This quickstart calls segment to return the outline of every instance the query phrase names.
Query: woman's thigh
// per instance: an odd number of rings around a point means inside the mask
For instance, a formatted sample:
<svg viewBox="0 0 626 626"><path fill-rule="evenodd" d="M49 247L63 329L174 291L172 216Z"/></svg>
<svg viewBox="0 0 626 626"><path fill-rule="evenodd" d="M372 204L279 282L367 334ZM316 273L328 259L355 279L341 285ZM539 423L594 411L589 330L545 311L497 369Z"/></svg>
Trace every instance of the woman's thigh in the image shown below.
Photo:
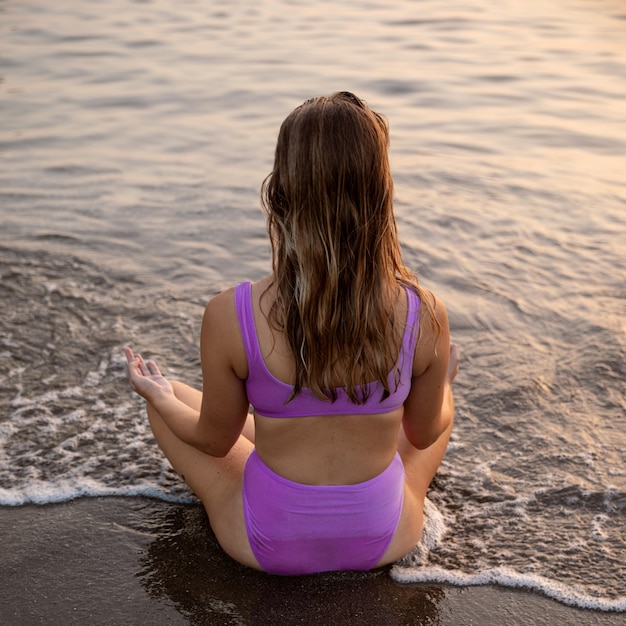
<svg viewBox="0 0 626 626"><path fill-rule="evenodd" d="M254 443L242 435L224 458L212 457L187 444L174 435L157 411L148 403L148 416L153 433L161 449L174 469L184 480L204 505L217 540L225 551L236 560L248 566L259 568L258 563L252 553L247 536L244 520L242 498L242 484L245 465ZM173 382L174 390L178 398L199 411L202 397L201 392L182 383Z"/></svg>

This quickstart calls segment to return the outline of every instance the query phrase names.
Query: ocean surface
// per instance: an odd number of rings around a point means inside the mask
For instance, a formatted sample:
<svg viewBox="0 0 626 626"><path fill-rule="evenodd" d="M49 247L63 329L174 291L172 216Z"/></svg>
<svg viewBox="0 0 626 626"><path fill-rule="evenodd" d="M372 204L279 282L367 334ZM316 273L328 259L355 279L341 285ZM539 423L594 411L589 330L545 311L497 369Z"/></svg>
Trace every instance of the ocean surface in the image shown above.
<svg viewBox="0 0 626 626"><path fill-rule="evenodd" d="M449 451L428 497L429 526L422 546L390 571L395 580L524 586L578 607L626 612L626 6L617 0L559 0L438 2L434 0L238 1L111 0L107 2L0 0L0 505L47 504L84 496L143 495L179 503L192 496L166 464L153 441L139 399L127 387L122 349L127 344L157 359L167 374L200 385L198 331L206 299L238 281L259 279L270 270L270 254L259 196L260 183L270 170L278 126L292 109L310 96L351 89L390 120L397 217L406 261L447 304L454 341L459 344L463 362L456 384L457 421Z"/></svg>

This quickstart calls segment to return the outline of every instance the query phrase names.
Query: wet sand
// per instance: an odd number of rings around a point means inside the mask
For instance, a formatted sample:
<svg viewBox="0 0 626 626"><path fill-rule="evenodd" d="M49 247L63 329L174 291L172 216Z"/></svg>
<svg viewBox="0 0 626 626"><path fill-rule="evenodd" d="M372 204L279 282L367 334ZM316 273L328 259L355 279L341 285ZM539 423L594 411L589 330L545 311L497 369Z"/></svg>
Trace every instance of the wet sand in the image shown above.
<svg viewBox="0 0 626 626"><path fill-rule="evenodd" d="M338 573L292 578L276 577L249 570L228 558L216 543L202 509L196 505L171 504L144 498L86 498L54 505L0 508L1 560L0 623L17 625L44 624L136 624L287 625L291 624L394 625L431 624L484 626L526 624L615 625L624 623L624 615L572 608L535 593L489 586L471 587L395 583L385 568L369 573Z"/></svg>

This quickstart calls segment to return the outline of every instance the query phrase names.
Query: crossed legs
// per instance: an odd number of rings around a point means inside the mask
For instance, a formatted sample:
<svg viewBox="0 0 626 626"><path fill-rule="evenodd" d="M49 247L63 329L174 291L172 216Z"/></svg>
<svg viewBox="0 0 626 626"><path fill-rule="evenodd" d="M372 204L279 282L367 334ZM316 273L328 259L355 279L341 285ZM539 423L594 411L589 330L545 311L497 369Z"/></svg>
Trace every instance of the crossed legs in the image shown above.
<svg viewBox="0 0 626 626"><path fill-rule="evenodd" d="M253 417L249 415L243 433L228 454L223 458L212 457L185 443L175 436L152 405L148 403L147 410L150 425L159 446L175 470L183 479L201 501L207 513L212 528L218 541L225 552L239 562L254 568L261 569L250 548L244 521L241 490L244 469L247 459L253 448L254 432ZM179 399L192 408L200 410L202 396L201 392L181 382L173 381L174 392Z"/></svg>
<svg viewBox="0 0 626 626"><path fill-rule="evenodd" d="M239 562L257 569L261 569L251 550L245 526L242 499L242 484L245 465L254 445L254 420L250 414L241 436L225 458L212 457L183 442L174 435L155 408L148 403L147 410L151 427L158 444L171 464L202 502L218 541L226 553ZM458 369L458 349L452 345L443 410L450 413L450 424L435 442L423 451L413 448L401 429L399 437L398 450L405 466L406 475L405 502L397 530L391 543L378 565L394 562L409 552L418 543L421 536L423 521L423 506L428 488L442 460L448 445L453 423L454 403L451 386ZM202 392L174 380L173 385L176 396L190 407L200 411Z"/></svg>

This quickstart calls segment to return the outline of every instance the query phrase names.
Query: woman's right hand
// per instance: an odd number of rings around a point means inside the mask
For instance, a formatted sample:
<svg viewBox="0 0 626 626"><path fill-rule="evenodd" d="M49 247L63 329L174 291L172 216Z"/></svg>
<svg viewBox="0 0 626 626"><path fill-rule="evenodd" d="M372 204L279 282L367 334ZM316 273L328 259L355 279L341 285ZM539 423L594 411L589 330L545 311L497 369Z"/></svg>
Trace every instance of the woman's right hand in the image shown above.
<svg viewBox="0 0 626 626"><path fill-rule="evenodd" d="M124 349L128 364L128 376L132 389L147 400L153 401L157 396L170 395L174 395L173 387L169 381L161 373L158 367L154 361L145 361L140 354L135 354L131 348Z"/></svg>

